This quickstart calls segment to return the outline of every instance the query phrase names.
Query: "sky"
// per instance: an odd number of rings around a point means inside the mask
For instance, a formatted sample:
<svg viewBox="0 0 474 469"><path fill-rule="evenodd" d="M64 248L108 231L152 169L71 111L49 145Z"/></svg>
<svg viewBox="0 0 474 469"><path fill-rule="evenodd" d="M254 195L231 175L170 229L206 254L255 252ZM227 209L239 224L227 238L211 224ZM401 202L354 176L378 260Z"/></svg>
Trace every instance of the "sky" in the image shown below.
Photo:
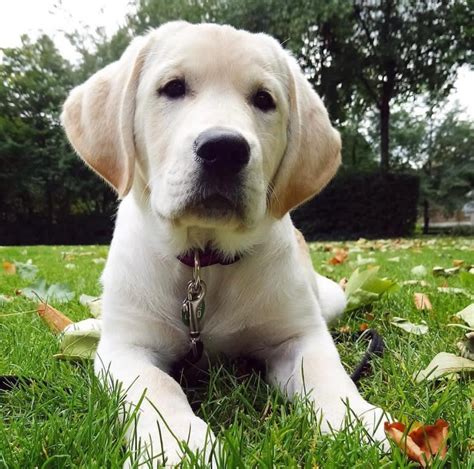
<svg viewBox="0 0 474 469"><path fill-rule="evenodd" d="M54 38L57 46L63 55L72 61L77 58L73 49L65 38L63 32L88 28L92 30L102 26L110 36L122 23L126 13L132 10L131 1L126 0L1 0L4 4L0 20L0 47L13 47L20 44L20 36L25 33L34 38L42 31ZM474 71L463 66L459 71L454 90L450 97L450 105L458 101L471 119L474 119Z"/></svg>

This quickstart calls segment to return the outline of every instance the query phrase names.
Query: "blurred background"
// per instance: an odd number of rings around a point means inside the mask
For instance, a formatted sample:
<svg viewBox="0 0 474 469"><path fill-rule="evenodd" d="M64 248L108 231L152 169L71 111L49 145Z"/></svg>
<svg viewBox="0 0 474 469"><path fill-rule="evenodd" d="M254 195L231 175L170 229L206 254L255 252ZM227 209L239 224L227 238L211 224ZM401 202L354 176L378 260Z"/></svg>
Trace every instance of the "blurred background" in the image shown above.
<svg viewBox="0 0 474 469"><path fill-rule="evenodd" d="M83 165L70 148L59 122L60 108L69 90L121 55L131 38L172 19L224 23L251 31L272 34L297 57L311 83L322 97L343 139L343 165L338 175L319 197L294 212L293 219L309 239L342 239L407 236L418 232L474 234L474 78L473 63L474 31L474 6L469 0L230 0L101 0L91 1L5 0L0 21L0 244L50 244L109 243L117 204L115 194Z"/></svg>

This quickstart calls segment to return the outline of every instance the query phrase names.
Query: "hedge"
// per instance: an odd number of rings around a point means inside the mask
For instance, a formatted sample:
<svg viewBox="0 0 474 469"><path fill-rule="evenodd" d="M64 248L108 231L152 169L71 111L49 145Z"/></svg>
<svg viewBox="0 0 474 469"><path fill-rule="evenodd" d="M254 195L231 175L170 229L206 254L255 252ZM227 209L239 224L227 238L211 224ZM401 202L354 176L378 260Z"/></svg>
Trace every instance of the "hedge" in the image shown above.
<svg viewBox="0 0 474 469"><path fill-rule="evenodd" d="M417 204L419 192L419 178L412 174L406 174L358 173L341 171L336 177L319 195L296 210L292 214L292 218L295 224L303 233L307 240L332 239L385 238L408 236L414 232L417 216Z"/></svg>
<svg viewBox="0 0 474 469"><path fill-rule="evenodd" d="M347 239L387 237L400 237L412 234L415 226L419 181L417 177L409 174L349 173L340 172L336 178L314 199L292 213L292 219L308 240L327 239ZM25 219L0 217L0 244L101 244L110 242L114 223L112 214L64 215L51 224L47 223L47 217L36 214Z"/></svg>

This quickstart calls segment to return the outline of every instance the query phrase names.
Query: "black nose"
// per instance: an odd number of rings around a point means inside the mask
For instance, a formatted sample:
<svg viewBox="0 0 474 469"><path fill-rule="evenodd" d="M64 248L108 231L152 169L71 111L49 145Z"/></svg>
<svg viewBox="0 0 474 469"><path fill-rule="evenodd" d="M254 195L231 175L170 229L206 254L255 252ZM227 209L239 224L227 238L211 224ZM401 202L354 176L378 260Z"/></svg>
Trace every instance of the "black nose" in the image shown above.
<svg viewBox="0 0 474 469"><path fill-rule="evenodd" d="M202 132L195 141L195 152L200 161L206 169L214 171L219 174L233 174L237 173L248 164L250 155L250 148L248 143L244 137L238 132L220 128L214 128Z"/></svg>

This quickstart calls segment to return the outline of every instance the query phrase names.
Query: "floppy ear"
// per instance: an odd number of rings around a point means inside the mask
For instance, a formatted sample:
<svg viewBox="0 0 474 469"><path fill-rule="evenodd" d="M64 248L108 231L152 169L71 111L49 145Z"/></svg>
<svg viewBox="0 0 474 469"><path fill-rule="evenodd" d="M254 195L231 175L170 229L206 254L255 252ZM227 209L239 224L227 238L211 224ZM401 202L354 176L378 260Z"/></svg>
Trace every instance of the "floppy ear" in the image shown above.
<svg viewBox="0 0 474 469"><path fill-rule="evenodd" d="M119 197L124 197L130 190L133 180L135 161L134 120L136 93L149 37L138 37L130 44L119 60L107 66L92 76L83 84L72 90L64 105L61 120L71 144L83 160L95 171L117 190Z"/></svg>
<svg viewBox="0 0 474 469"><path fill-rule="evenodd" d="M270 199L270 211L276 218L280 218L289 211L312 197L322 190L335 174L341 162L341 143L339 133L332 127L326 110L320 98L311 87L293 58L289 56L289 94L290 104L289 131L287 148L273 181L273 192Z"/></svg>

